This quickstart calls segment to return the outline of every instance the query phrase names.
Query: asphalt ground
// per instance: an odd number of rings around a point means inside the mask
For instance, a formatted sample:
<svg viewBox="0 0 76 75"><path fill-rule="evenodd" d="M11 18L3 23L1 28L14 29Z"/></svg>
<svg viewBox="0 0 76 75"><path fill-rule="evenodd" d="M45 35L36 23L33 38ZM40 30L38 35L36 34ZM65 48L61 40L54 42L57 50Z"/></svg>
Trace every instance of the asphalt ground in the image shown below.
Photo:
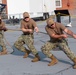
<svg viewBox="0 0 76 75"><path fill-rule="evenodd" d="M7 50L9 54L7 55L4 55L0 56L0 75L76 75L76 69L74 69L72 68L73 62L65 55L63 51L62 51L57 48L53 51L52 52L56 57L59 61L58 64L57 64L53 66L47 66L48 64L51 60L44 55L41 51L41 46L45 44L44 43L48 40L49 40L49 36L47 34L43 34L46 33L45 29L46 21L38 21L36 22L38 27L39 27L40 32L45 32L43 33L34 33L34 45L38 51L41 59L41 61L33 63L33 62L30 61L35 57L31 54L26 58L23 58L24 53L20 51L13 47L14 42L18 39L17 38L23 33L20 31L15 31L9 30L6 32L4 32L4 36L5 38L4 40L6 44ZM70 49L76 54L76 39L73 39L72 37L68 37L70 38L67 38L69 45ZM70 29L75 33L76 33L76 19L74 18L72 18L72 27L67 27ZM13 29L19 29L20 25L20 24L15 25L11 24L9 25L5 25L8 27L6 28ZM62 22L66 27L68 20L68 18L63 18L62 21ZM10 54L13 50L12 48L14 48L14 53L12 54Z"/></svg>

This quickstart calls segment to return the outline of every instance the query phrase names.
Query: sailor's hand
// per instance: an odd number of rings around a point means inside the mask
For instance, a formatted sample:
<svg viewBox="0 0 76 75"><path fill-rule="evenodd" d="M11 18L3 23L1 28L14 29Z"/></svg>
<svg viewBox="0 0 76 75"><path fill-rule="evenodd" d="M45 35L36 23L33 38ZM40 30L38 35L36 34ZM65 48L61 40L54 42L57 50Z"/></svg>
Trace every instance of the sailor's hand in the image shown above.
<svg viewBox="0 0 76 75"><path fill-rule="evenodd" d="M5 26L2 30L7 31L8 30Z"/></svg>
<svg viewBox="0 0 76 75"><path fill-rule="evenodd" d="M38 27L35 27L35 32L37 32L38 34L39 30Z"/></svg>
<svg viewBox="0 0 76 75"><path fill-rule="evenodd" d="M63 37L61 38L67 38L69 36L65 34L60 35Z"/></svg>
<svg viewBox="0 0 76 75"><path fill-rule="evenodd" d="M73 38L75 38L76 40L76 34L73 34Z"/></svg>
<svg viewBox="0 0 76 75"><path fill-rule="evenodd" d="M32 29L28 29L28 32L32 33L33 32Z"/></svg>

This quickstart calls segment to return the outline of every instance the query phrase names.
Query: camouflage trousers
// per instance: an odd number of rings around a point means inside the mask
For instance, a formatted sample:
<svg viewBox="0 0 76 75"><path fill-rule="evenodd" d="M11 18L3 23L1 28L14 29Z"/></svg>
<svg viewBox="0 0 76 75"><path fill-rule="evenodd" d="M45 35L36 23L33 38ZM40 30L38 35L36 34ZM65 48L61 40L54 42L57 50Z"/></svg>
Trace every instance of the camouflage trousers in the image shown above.
<svg viewBox="0 0 76 75"><path fill-rule="evenodd" d="M18 39L14 44L14 45L17 49L22 51L25 52L27 52L25 51L29 49L35 56L38 52L35 48L34 45L34 43L32 35L21 35ZM25 44L28 48L28 49L23 45Z"/></svg>
<svg viewBox="0 0 76 75"><path fill-rule="evenodd" d="M43 45L41 49L42 51L46 56L50 58L53 54L49 51L57 47L59 47L72 61L76 56L75 55L70 49L67 44L68 44L66 40L63 40L59 42L54 42L50 41L46 42L44 46Z"/></svg>
<svg viewBox="0 0 76 75"><path fill-rule="evenodd" d="M3 40L3 35L4 34L0 33L0 45L2 48L2 50L6 50L6 46Z"/></svg>

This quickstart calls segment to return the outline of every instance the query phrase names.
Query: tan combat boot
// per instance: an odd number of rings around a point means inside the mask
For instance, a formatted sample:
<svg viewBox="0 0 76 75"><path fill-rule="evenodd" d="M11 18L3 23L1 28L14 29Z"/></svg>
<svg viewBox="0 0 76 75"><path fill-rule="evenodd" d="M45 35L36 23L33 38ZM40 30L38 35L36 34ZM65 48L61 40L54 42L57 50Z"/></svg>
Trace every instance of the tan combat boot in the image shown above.
<svg viewBox="0 0 76 75"><path fill-rule="evenodd" d="M28 51L27 49L26 52L24 56L23 57L23 58L27 58L30 53L29 49Z"/></svg>
<svg viewBox="0 0 76 75"><path fill-rule="evenodd" d="M31 61L34 62L40 61L40 58L38 54L36 54L34 59Z"/></svg>
<svg viewBox="0 0 76 75"><path fill-rule="evenodd" d="M5 51L4 49L1 53L0 51L0 55L6 55L7 53L6 49Z"/></svg>
<svg viewBox="0 0 76 75"><path fill-rule="evenodd" d="M58 61L53 55L50 57L52 61L48 64L48 66L52 66L58 63Z"/></svg>
<svg viewBox="0 0 76 75"><path fill-rule="evenodd" d="M74 62L73 69L76 69L76 58L74 58L73 61Z"/></svg>

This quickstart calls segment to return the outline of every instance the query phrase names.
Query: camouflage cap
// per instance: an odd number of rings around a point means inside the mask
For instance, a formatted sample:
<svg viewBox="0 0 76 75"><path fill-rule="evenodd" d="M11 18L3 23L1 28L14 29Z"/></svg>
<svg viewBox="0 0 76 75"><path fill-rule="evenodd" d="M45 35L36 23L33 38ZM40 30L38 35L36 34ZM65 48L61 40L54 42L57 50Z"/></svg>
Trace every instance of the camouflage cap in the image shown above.
<svg viewBox="0 0 76 75"><path fill-rule="evenodd" d="M48 24L46 25L51 25L55 23L53 19L52 18L48 18L50 19L47 19L46 23Z"/></svg>
<svg viewBox="0 0 76 75"><path fill-rule="evenodd" d="M23 18L28 17L29 17L29 13L28 12L24 12L23 14Z"/></svg>

